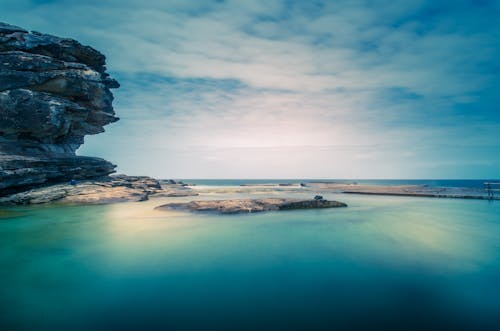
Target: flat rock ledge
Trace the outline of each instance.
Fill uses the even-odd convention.
[[[253,213],[257,212],[286,210],[307,209],[328,208],[347,207],[347,204],[336,201],[331,201],[320,199],[303,200],[299,199],[271,198],[265,199],[245,199],[223,200],[193,201],[185,203],[169,203],[154,208],[160,210],[177,210],[199,212],[214,212],[222,214]]]
[[[376,185],[351,183],[351,184],[328,182],[308,182],[307,186],[317,190],[327,191],[348,194],[370,195],[391,196],[416,197],[437,198],[477,199],[484,200],[500,200],[499,196],[492,196],[488,195],[487,190],[483,188],[473,187],[443,187],[423,185]]]
[[[41,204],[54,202],[72,204],[105,204],[121,202],[127,202],[144,201],[148,200],[151,195],[166,196],[193,196],[198,194],[190,189],[181,185],[175,184],[161,185],[159,181],[153,178],[145,176],[135,176],[117,175],[115,176],[109,176],[91,180],[78,181],[71,184],[70,182],[41,187],[3,197],[0,197],[0,205],[20,205]]]

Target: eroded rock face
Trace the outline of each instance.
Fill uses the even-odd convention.
[[[107,175],[114,172],[114,165],[102,159],[76,156],[75,152],[83,143],[85,135],[100,133],[104,131],[104,126],[118,120],[112,106],[113,96],[110,90],[120,85],[106,73],[105,56],[89,46],[85,46],[74,40],[34,32],[30,33],[21,28],[0,22],[0,196],[27,189],[34,186],[74,179],[90,178]]]

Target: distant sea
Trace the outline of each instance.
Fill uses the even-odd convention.
[[[348,184],[355,183],[373,185],[425,185],[433,187],[453,187],[476,188],[484,188],[484,182],[500,182],[500,179],[470,179],[466,180],[460,179],[185,179],[184,182],[190,184],[213,186],[234,186],[247,185],[270,184],[282,184],[286,183],[295,184],[311,182],[324,182]]]

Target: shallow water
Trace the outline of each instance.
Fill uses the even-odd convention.
[[[16,215],[0,218],[0,330],[117,330],[150,329],[173,330],[229,329],[234,330],[377,329],[494,329],[500,327],[500,202],[398,197],[363,197],[331,194],[324,197],[348,202],[349,208],[274,212],[249,215],[206,215],[156,211],[152,207],[173,199],[99,206],[60,206],[15,208]],[[227,194],[216,198],[235,197]],[[192,199],[176,198],[177,202]]]

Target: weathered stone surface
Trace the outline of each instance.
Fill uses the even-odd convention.
[[[215,212],[223,214],[250,213],[267,211],[304,209],[329,208],[344,207],[348,206],[344,203],[336,201],[320,200],[316,199],[308,200],[293,199],[271,198],[266,199],[245,199],[223,200],[193,201],[186,203],[173,203],[165,204],[157,207],[155,209],[196,211],[201,212]]]
[[[199,195],[190,189],[177,184],[171,184],[163,185],[157,180],[153,178],[145,176],[136,176],[115,175],[100,177],[90,180],[80,180],[74,181],[75,185],[70,182],[62,183],[40,187],[2,197],[0,197],[0,205],[16,205],[41,204],[55,202],[73,204],[103,204],[123,202],[135,202],[148,200],[150,196],[161,197],[169,197]]]
[[[110,89],[119,87],[118,83],[107,75],[104,55],[89,46],[85,46],[74,40],[34,32],[30,33],[21,28],[0,22],[0,196],[42,185],[75,179],[101,177],[114,172],[114,165],[102,159],[76,156],[75,152],[83,143],[85,135],[102,133],[104,126],[118,120],[112,107],[113,97]]]
[[[114,171],[115,166],[109,162],[99,158],[85,157],[81,156],[69,157],[61,157],[29,156],[9,155],[0,157],[0,190],[3,194],[0,196],[26,190],[30,188],[42,185],[67,181],[71,179],[81,179],[99,177],[104,176]]]
[[[91,180],[77,181],[75,186],[68,183],[52,185],[38,188],[4,197],[0,197],[0,205],[9,205],[39,204],[57,201],[63,203],[88,204],[100,204],[133,201],[142,201],[147,200],[149,196],[162,191],[162,187],[158,181],[152,178],[144,176],[131,176],[119,175],[117,176],[109,176]]]
[[[67,62],[79,62],[87,65],[101,72],[105,72],[105,56],[91,47],[82,45],[77,41],[72,39],[59,37],[41,33],[34,31],[30,33],[21,28],[4,23],[0,23],[0,52],[11,51],[21,51],[31,53],[44,55]]]

